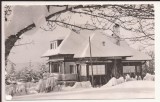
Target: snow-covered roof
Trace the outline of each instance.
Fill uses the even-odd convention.
[[[57,38],[49,42],[53,42],[57,40],[62,40],[66,37],[62,36],[61,37],[57,37]]]
[[[124,49],[124,48],[113,43],[102,33],[97,31],[98,32],[92,32],[90,36],[91,41],[91,45],[92,57],[107,57],[122,56],[132,56],[132,55],[129,51]],[[81,47],[77,53],[75,53],[74,57],[90,57],[90,52],[89,41],[89,37],[85,37],[87,38],[81,38],[86,40],[82,42]],[[85,36],[87,34],[86,32]]]
[[[129,45],[125,40],[121,40],[120,42],[120,46],[127,50],[129,50],[132,54],[134,56],[130,57],[128,57],[124,60],[138,60],[136,61],[140,60],[138,61],[143,60],[151,60],[152,58],[148,55],[142,52],[138,51],[135,49],[129,46]],[[113,38],[113,37],[107,36],[109,37],[109,41],[110,40],[114,43],[116,43],[116,39]]]
[[[141,52],[134,49],[133,48],[130,48],[128,50],[130,50],[132,52],[133,55],[132,57],[127,57],[126,60],[152,60],[152,58],[146,54]],[[127,49],[127,48],[126,48]]]
[[[65,38],[57,49],[51,49],[46,52],[43,56],[50,56],[58,54],[74,54],[75,59],[76,58],[83,57],[90,57],[89,49],[89,35],[91,40],[92,57],[105,57],[122,56],[132,56],[132,54],[127,50],[122,47],[117,45],[113,43],[103,34],[99,31],[89,31],[83,30],[85,31],[81,31],[81,34],[77,34],[73,32],[70,34]],[[105,46],[104,47],[103,42],[105,42]]]
[[[119,46],[115,44],[115,40],[111,37],[113,36],[107,36],[100,31],[90,31],[84,30],[79,34],[73,32],[71,33],[67,36],[65,38],[57,49],[51,49],[46,52],[43,56],[43,57],[55,55],[62,54],[74,54],[74,58],[89,57],[90,57],[89,36],[91,41],[92,57],[109,57],[124,56],[128,56],[127,59],[128,60],[150,60],[149,56],[148,56],[145,54],[135,50],[128,45],[125,41],[120,41],[120,46]]]

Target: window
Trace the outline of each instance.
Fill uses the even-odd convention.
[[[59,72],[59,65],[58,64],[54,64],[54,72]]]
[[[57,46],[59,46],[63,40],[58,40],[57,42]]]
[[[51,42],[50,47],[52,49],[56,49],[57,47],[57,41],[53,41],[55,42]]]
[[[57,45],[57,41],[55,41],[54,44],[54,49],[56,49]]]
[[[103,75],[105,74],[105,65],[93,65],[93,75]],[[92,75],[92,73],[91,64],[89,67],[89,75]]]
[[[51,69],[52,67],[52,73],[59,73],[59,66],[60,68],[59,64],[55,63],[52,63]]]
[[[50,45],[50,49],[52,49],[52,42]]]
[[[74,72],[74,65],[70,65],[70,73],[73,74]]]
[[[134,73],[135,71],[135,66],[123,66],[123,73]]]

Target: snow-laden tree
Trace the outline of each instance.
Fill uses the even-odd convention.
[[[121,5],[111,4],[107,4],[105,5],[51,5],[31,6],[27,5],[19,6],[11,6],[6,5],[5,8],[5,42],[5,57],[6,61],[11,50],[15,45],[16,41],[20,40],[22,35],[37,28],[40,28],[47,31],[56,29],[57,26],[61,26],[70,29],[75,32],[78,33],[82,30],[104,30],[108,32],[113,32],[113,24],[117,24],[124,29],[129,31],[136,32],[132,35],[130,35],[126,37],[121,37],[121,41],[122,40],[126,39],[135,42],[139,42],[147,46],[153,46],[154,44],[154,5],[152,4],[125,4]],[[75,22],[80,21],[84,23],[80,25],[79,25]]]

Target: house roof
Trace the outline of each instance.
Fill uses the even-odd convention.
[[[133,55],[132,57],[127,57],[126,60],[152,60],[152,58],[146,54],[139,51],[138,51],[130,47],[130,48],[128,48],[128,50],[130,50],[132,52]],[[127,49],[127,48],[126,48]]]
[[[128,45],[125,41],[120,41],[120,46],[116,45],[115,43],[115,39],[111,36],[107,35],[107,36],[100,31],[92,31],[82,30],[80,34],[75,33],[73,32],[66,36],[64,40],[62,42],[57,49],[51,49],[47,51],[44,55],[42,55],[43,57],[55,55],[62,54],[74,54],[74,58],[89,57],[90,57],[89,37],[90,35],[91,45],[92,53],[92,57],[108,57],[125,56],[128,58],[125,60],[150,60],[150,57],[145,54],[135,50]]]
[[[98,31],[85,31],[87,30],[83,31],[82,30],[81,34],[77,34],[73,32],[70,34],[65,38],[57,49],[52,49],[47,51],[43,56],[50,56],[58,54],[74,54],[75,59],[76,58],[83,57],[90,57],[90,55],[89,50],[90,52],[89,43],[89,36],[91,37],[92,57],[105,57],[122,56],[132,56],[132,55],[129,51],[124,49],[123,47],[116,45],[110,41],[109,41],[107,37],[100,32]],[[105,46],[103,46],[102,42],[105,42]]]
[[[125,50],[124,48],[113,43],[102,33],[97,31],[98,32],[92,32],[90,36],[91,44],[92,57],[109,57],[124,56],[132,56],[132,54],[128,51],[130,50]],[[78,51],[79,52],[75,53],[74,57],[76,58],[81,57],[90,57],[90,52],[89,41],[89,37],[84,37],[86,38],[81,38],[86,40],[82,42],[81,47]]]
[[[133,56],[132,57],[128,57],[124,60],[151,60],[152,58],[146,54],[142,52],[138,51],[135,49],[129,46],[129,45],[125,40],[121,40],[120,43],[120,45],[131,52]],[[114,43],[117,41],[112,37],[108,36],[109,37],[109,41],[110,40]]]

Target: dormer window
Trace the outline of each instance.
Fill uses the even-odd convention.
[[[51,42],[50,47],[51,49],[55,49],[55,41],[53,42]]]
[[[57,40],[51,41],[50,45],[50,49],[55,49],[60,45],[63,40],[61,39]]]

